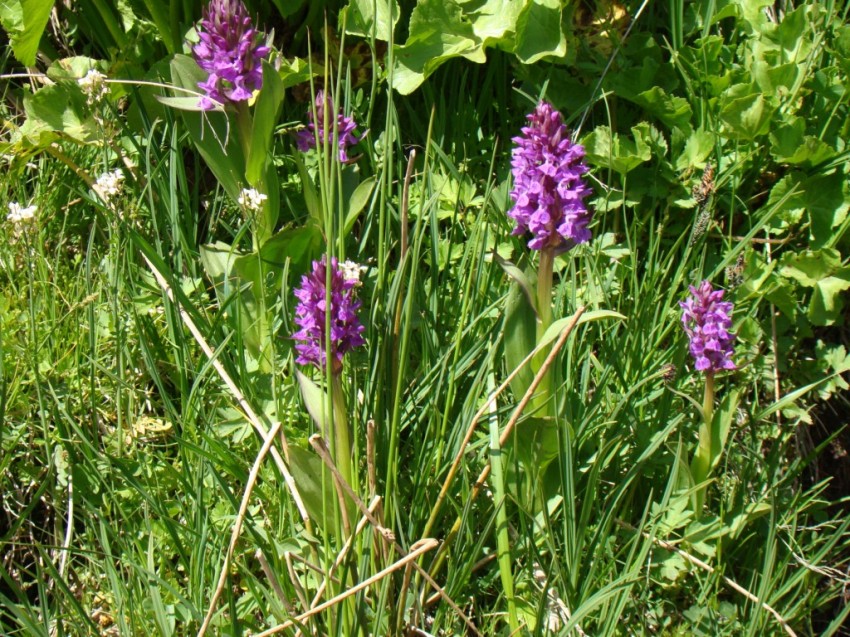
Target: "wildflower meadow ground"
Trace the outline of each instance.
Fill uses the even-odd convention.
[[[850,486],[847,300],[850,246],[850,28],[846,3],[754,0],[683,1],[427,0],[211,0],[120,2],[31,0],[0,7],[0,30],[8,42],[2,62],[0,301],[0,634],[34,636],[404,636],[849,635],[850,631]]]

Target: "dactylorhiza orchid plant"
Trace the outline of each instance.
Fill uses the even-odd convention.
[[[246,348],[263,374],[274,370],[274,319],[270,309],[274,304],[277,287],[267,283],[281,277],[281,267],[261,258],[261,249],[275,234],[279,210],[279,185],[272,152],[276,122],[283,98],[283,89],[279,71],[269,61],[271,50],[269,39],[254,24],[242,0],[209,0],[197,25],[197,40],[191,48],[193,56],[176,55],[169,66],[177,96],[163,99],[164,103],[181,110],[191,137],[221,186],[241,209],[251,240],[250,251],[218,242],[201,248],[206,270],[215,283],[220,300],[239,308],[230,314]],[[254,259],[255,267],[242,269],[234,265]],[[241,290],[234,298],[232,287]]]
[[[584,160],[585,148],[571,140],[561,114],[544,100],[527,117],[529,124],[521,129],[522,135],[513,138],[512,165],[514,187],[510,194],[515,204],[508,214],[516,223],[513,234],[520,236],[531,234],[527,247],[539,252],[537,280],[537,339],[538,343],[552,322],[551,301],[554,257],[592,238],[588,226],[593,216],[584,201],[592,192],[583,178],[589,169]],[[545,378],[540,386],[536,403],[540,407],[550,399],[551,381]]]
[[[197,27],[199,42],[192,47],[193,56],[198,65],[206,74],[206,78],[196,85],[204,94],[198,99],[197,108],[206,111],[217,109],[233,115],[236,126],[234,132],[241,146],[245,160],[251,157],[252,145],[262,140],[255,140],[256,130],[249,106],[250,101],[262,89],[264,81],[263,62],[268,59],[271,51],[262,32],[255,28],[242,0],[210,0]],[[276,217],[270,201],[266,202],[265,196],[275,185],[266,182],[267,171],[246,171],[244,187],[263,196],[258,206],[246,206],[240,201],[252,224],[255,250],[272,235]]]
[[[333,121],[334,106],[332,98],[320,89],[316,95],[314,106],[315,114],[313,110],[308,110],[308,123],[306,128],[298,132],[296,138],[298,149],[304,152],[316,147],[317,143],[322,144],[328,143],[336,137],[340,163],[349,163],[348,148],[358,143],[363,138],[355,136],[354,131],[358,127],[353,118],[346,116],[340,111],[336,116],[336,122]]]
[[[701,485],[707,479],[714,462],[719,456],[726,436],[715,431],[714,414],[715,388],[715,373],[724,370],[735,370],[736,366],[732,359],[734,348],[735,335],[731,333],[733,304],[723,300],[724,291],[714,289],[707,279],[697,287],[689,286],[690,296],[681,303],[683,328],[689,339],[689,351],[694,360],[696,370],[705,374],[705,387],[702,412],[703,422],[700,428],[699,445],[692,461],[691,472],[695,485]],[[695,513],[699,516],[704,501],[705,487],[698,487],[695,493]]]
[[[330,390],[333,417],[332,426],[322,433],[329,441],[339,470],[349,484],[353,486],[350,459],[350,437],[341,379],[345,354],[365,343],[362,334],[365,330],[357,315],[362,302],[356,298],[356,290],[360,285],[359,266],[350,262],[339,263],[335,257],[331,259],[329,269],[327,263],[327,257],[323,256],[321,260],[313,262],[311,272],[302,276],[301,286],[293,292],[298,301],[295,322],[300,329],[292,335],[297,353],[296,363],[305,366],[314,366],[330,376]]]

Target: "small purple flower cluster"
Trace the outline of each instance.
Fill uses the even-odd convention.
[[[326,122],[325,109],[330,113],[334,113],[334,105],[330,96],[326,96],[323,90],[319,90],[316,95],[315,102],[315,118],[312,110],[308,110],[308,118],[309,122],[305,130],[298,131],[296,139],[298,149],[303,152],[316,147],[316,130],[318,125],[319,142],[323,144],[328,140],[332,140],[334,136],[334,123],[330,116]],[[354,131],[357,126],[353,118],[344,116],[341,112],[337,115],[336,132],[338,137],[339,159],[342,163],[348,162],[347,148],[356,144],[362,139],[355,136]],[[327,124],[327,131],[324,130]]]
[[[722,369],[736,369],[735,363],[730,358],[733,353],[733,343],[736,337],[728,331],[732,324],[731,315],[733,303],[722,301],[724,290],[714,290],[710,282],[706,280],[697,288],[689,286],[691,296],[679,304],[683,310],[682,321],[684,329],[690,340],[689,350],[695,361],[695,369],[712,373]]]
[[[358,277],[347,274],[348,270],[339,266],[336,257],[331,260],[331,295],[326,294],[327,259],[323,257],[321,261],[313,261],[312,273],[302,276],[301,287],[296,289],[294,293],[299,302],[297,306],[295,322],[300,328],[292,337],[298,342],[295,346],[298,356],[295,361],[303,366],[313,364],[321,369],[325,368],[326,355],[325,344],[327,312],[330,312],[330,335],[333,373],[338,374],[342,368],[342,359],[348,351],[365,343],[362,333],[365,329],[358,319],[357,312],[362,303],[355,298],[355,289],[359,284]],[[330,309],[326,306],[330,299]]]
[[[559,112],[546,102],[540,102],[534,111],[526,117],[531,125],[522,128],[522,136],[513,138],[512,165],[514,188],[510,193],[515,205],[507,214],[517,222],[513,234],[519,236],[529,231],[533,236],[527,246],[532,249],[562,252],[591,238],[588,226],[592,215],[583,200],[592,193],[582,178],[589,169],[583,160],[585,153],[583,146],[572,142]]]
[[[241,0],[210,0],[204,11],[199,27],[200,42],[192,49],[198,65],[209,74],[207,80],[197,85],[207,94],[199,100],[198,107],[208,111],[219,104],[244,101],[251,98],[253,91],[262,88],[262,60],[268,56],[270,48],[262,44],[263,35],[253,28],[252,22]]]

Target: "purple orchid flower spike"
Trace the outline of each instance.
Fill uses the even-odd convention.
[[[316,95],[315,102],[315,121],[312,109],[308,111],[308,123],[306,128],[297,133],[296,141],[298,149],[303,152],[316,147],[316,130],[318,126],[319,142],[323,144],[327,141],[325,137],[325,124],[327,125],[327,140],[333,139],[334,133],[334,124],[331,114],[325,122],[325,109],[330,113],[334,113],[334,105],[330,96],[326,96],[323,90],[319,90]],[[337,114],[336,132],[338,137],[339,161],[346,164],[349,160],[347,149],[356,144],[362,139],[363,135],[359,137],[355,136],[354,131],[358,126],[352,117],[346,117],[341,112]]]
[[[207,94],[200,98],[198,106],[205,110],[213,109],[217,105],[247,101],[262,85],[262,62],[269,54],[270,48],[262,44],[263,34],[255,29],[242,0],[210,0],[203,13],[203,17],[199,25],[199,43],[193,47],[193,54],[199,66],[209,74],[207,80],[197,85]]]
[[[330,312],[330,334],[332,362],[332,373],[337,374],[342,370],[342,361],[345,354],[352,349],[365,343],[362,335],[364,328],[356,314],[362,303],[355,298],[355,290],[360,284],[358,267],[348,262],[339,265],[336,258],[331,259],[331,295],[326,294],[326,256],[320,261],[314,261],[311,273],[304,275],[300,286],[294,293],[299,302],[297,306],[295,322],[300,328],[292,337],[297,341],[295,348],[298,353],[296,362],[302,365],[315,365],[321,369],[325,369],[326,357],[326,329],[327,313]],[[330,308],[326,307],[330,299]]]
[[[583,200],[592,193],[582,177],[589,170],[584,161],[585,150],[582,146],[571,141],[561,115],[551,104],[541,101],[533,112],[527,116],[530,124],[522,129],[522,135],[513,138],[512,165],[514,188],[510,194],[515,204],[507,214],[517,222],[513,235],[522,235],[528,232],[532,235],[527,247],[537,250],[550,250],[558,254],[592,238],[588,226],[592,216]]]
[[[734,349],[733,344],[736,337],[728,331],[731,326],[732,303],[722,301],[724,290],[714,290],[709,281],[703,281],[698,288],[690,286],[690,297],[679,303],[683,311],[682,318],[683,327],[690,340],[689,350],[695,361],[695,369],[712,374],[716,371],[724,369],[735,369],[736,365],[731,359]]]

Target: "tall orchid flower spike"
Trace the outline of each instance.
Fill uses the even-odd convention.
[[[306,128],[298,132],[296,139],[298,149],[304,152],[316,147],[316,131],[318,127],[319,142],[323,144],[334,137],[334,124],[333,119],[334,105],[330,96],[319,90],[316,95],[315,102],[315,120],[312,110],[308,111],[308,124]],[[348,148],[358,143],[363,138],[354,135],[354,131],[358,126],[352,117],[346,117],[341,112],[337,114],[336,133],[338,137],[339,161],[346,164],[349,160],[347,152]],[[331,114],[325,122],[325,111]]]
[[[729,426],[724,427],[720,422],[715,422],[714,412],[715,392],[715,372],[726,369],[735,369],[736,365],[731,358],[734,352],[733,344],[736,337],[728,331],[732,324],[731,315],[734,304],[723,300],[724,290],[714,290],[709,281],[705,280],[697,287],[690,286],[690,296],[681,303],[683,327],[689,339],[689,350],[695,362],[695,368],[704,373],[704,392],[702,410],[702,423],[699,430],[699,444],[691,463],[691,477],[695,488],[692,497],[696,517],[701,516],[707,493],[706,481],[722,452]]]
[[[263,34],[255,29],[242,0],[210,0],[203,13],[203,17],[199,25],[199,43],[193,47],[193,54],[199,66],[209,74],[207,79],[197,85],[207,94],[200,98],[198,106],[205,110],[213,109],[216,105],[246,101],[251,98],[253,91],[262,88],[262,60],[268,56],[270,48],[262,44]]]
[[[710,282],[705,280],[697,288],[690,286],[690,297],[681,303],[683,327],[689,338],[689,350],[695,362],[696,370],[711,373],[724,369],[735,369],[737,365],[731,360],[735,335],[729,332],[732,322],[731,317],[733,303],[722,301],[724,290],[714,290]]]
[[[528,115],[529,125],[522,128],[522,135],[513,138],[512,163],[514,187],[510,194],[516,205],[507,213],[516,223],[513,235],[532,234],[528,247],[535,250],[561,252],[592,238],[588,226],[592,216],[583,200],[592,193],[582,177],[589,170],[584,160],[585,152],[582,146],[571,141],[561,115],[551,104],[541,101],[532,113]]]
[[[365,343],[362,335],[364,328],[356,314],[362,303],[355,296],[355,290],[359,285],[359,278],[350,273],[356,271],[359,276],[359,269],[349,267],[347,263],[340,266],[335,257],[331,261],[331,289],[329,295],[326,289],[327,265],[326,256],[320,261],[314,261],[311,273],[304,275],[300,286],[294,293],[299,302],[297,306],[295,322],[300,328],[292,337],[297,341],[295,348],[298,353],[296,362],[302,365],[314,365],[325,370],[326,358],[326,335],[327,315],[330,314],[330,341],[332,361],[331,371],[336,376],[342,369],[343,356],[350,350]],[[329,299],[330,307],[326,306]]]

